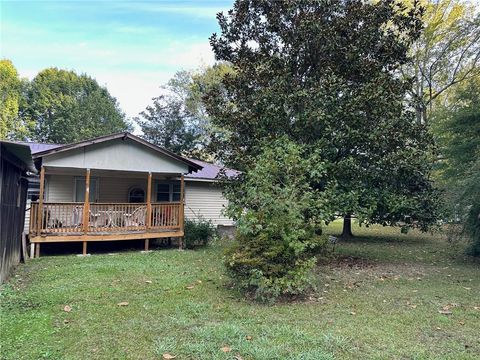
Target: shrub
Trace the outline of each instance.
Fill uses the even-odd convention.
[[[263,152],[257,159],[253,167],[243,172],[240,179],[230,186],[226,194],[230,201],[226,212],[237,220],[237,232],[235,245],[227,251],[225,264],[229,273],[237,285],[253,294],[255,298],[263,300],[273,300],[282,295],[301,295],[313,288],[312,270],[316,262],[315,254],[326,244],[325,238],[318,235],[318,221],[310,215],[315,204],[316,193],[309,185],[308,173],[321,168],[321,162],[304,159],[301,147],[283,138],[264,148]]]
[[[211,240],[215,233],[215,228],[213,224],[209,221],[207,221],[200,217],[197,221],[189,220],[185,220],[184,227],[184,244],[185,248],[190,249],[200,246],[205,246]]]

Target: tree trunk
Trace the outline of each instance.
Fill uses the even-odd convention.
[[[348,214],[344,217],[343,226],[343,228],[341,236],[341,238],[345,239],[352,238],[353,236],[351,225],[351,216],[352,215]]]

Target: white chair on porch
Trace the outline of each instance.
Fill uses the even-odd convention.
[[[123,214],[125,225],[127,227],[133,226],[134,227],[145,226],[146,222],[146,206],[141,206],[136,209],[131,213],[127,213]]]
[[[76,228],[81,227],[83,224],[83,206],[75,206],[73,209],[73,227]],[[96,227],[102,224],[101,220],[102,220],[101,214],[96,212],[91,212],[93,211],[89,210],[89,226]],[[104,223],[103,226],[105,225]]]

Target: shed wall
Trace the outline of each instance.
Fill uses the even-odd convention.
[[[20,262],[22,245],[21,244],[25,210],[26,195],[28,182],[22,176],[23,174],[22,170],[3,158],[3,151],[0,166],[0,283],[6,280],[13,266],[17,265]]]

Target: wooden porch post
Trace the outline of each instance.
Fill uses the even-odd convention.
[[[86,169],[85,188],[84,206],[83,209],[83,230],[85,234],[88,232],[89,222],[89,199],[90,187],[89,189],[90,183],[90,169]],[[83,244],[83,255],[86,255],[87,247],[86,241],[84,241]]]
[[[147,218],[146,225],[147,231],[151,228],[152,212],[151,200],[152,180],[152,173],[150,172],[148,173],[147,190],[147,213],[146,211]],[[145,243],[144,250],[148,252],[149,244],[149,239],[145,239]]]
[[[181,180],[180,205],[179,223],[181,232],[182,231],[184,231],[184,176],[182,173],[181,178]],[[179,240],[179,249],[183,249],[183,238],[182,236]]]
[[[41,233],[43,225],[43,209],[44,193],[45,173],[45,169],[42,165],[40,172],[40,182],[39,197],[37,213],[36,235],[40,237]],[[35,256],[37,259],[40,255],[40,243],[32,243],[35,248]]]
[[[45,173],[45,169],[42,165],[40,173],[40,183],[39,196],[39,200],[37,212],[37,227],[36,232],[37,236],[41,235],[41,233],[43,222],[43,211],[44,191]]]

